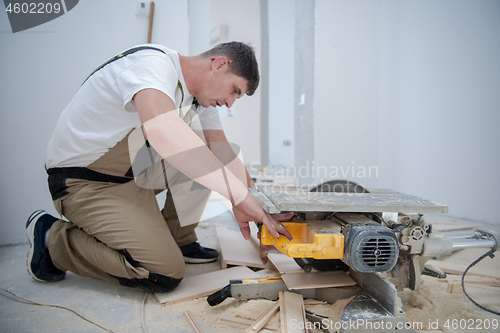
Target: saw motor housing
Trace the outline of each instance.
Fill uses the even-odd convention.
[[[353,223],[347,224],[343,231],[346,236],[346,242],[342,261],[355,271],[365,273],[385,272],[391,270],[395,265],[397,261],[399,253],[398,242],[394,233],[392,230],[375,222],[370,222],[366,223]]]

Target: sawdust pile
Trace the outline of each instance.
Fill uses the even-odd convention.
[[[404,290],[398,294],[402,301],[407,320],[414,327],[424,331],[441,330],[444,332],[466,332],[468,328],[475,331],[489,331],[484,329],[488,325],[494,320],[500,324],[500,317],[482,310],[471,302],[463,293],[448,293],[448,284],[446,280],[439,280],[426,276],[422,276],[421,291]],[[466,286],[467,293],[484,305],[488,306],[496,311],[500,311],[500,289],[496,287],[486,284],[480,285]],[[463,329],[459,329],[461,325]]]
[[[341,299],[334,303],[335,304],[307,305],[304,307],[308,310],[316,314],[324,316],[329,317],[329,322],[335,323],[333,325],[334,328],[336,323],[340,322],[340,317],[344,308],[354,297],[353,295],[352,297]]]

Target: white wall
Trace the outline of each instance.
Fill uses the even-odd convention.
[[[316,0],[315,70],[314,129],[316,179],[318,183],[334,178],[349,179],[370,187],[378,187],[376,173],[378,162],[378,137],[379,133],[377,121],[379,112],[380,16],[380,1],[342,1]]]
[[[188,0],[189,29],[189,55],[196,55],[210,49],[210,28],[211,24],[210,9],[210,1],[204,0]]]
[[[293,99],[294,91],[294,35],[295,9],[294,2],[287,0],[268,0],[269,56],[269,164],[276,165],[292,166],[294,162],[294,103]],[[283,141],[289,141],[293,144],[290,146],[285,146]]]
[[[57,19],[26,31],[13,34],[5,11],[0,11],[0,93],[2,120],[0,124],[1,169],[0,232],[0,244],[26,242],[24,224],[32,211],[42,208],[56,215],[47,187],[44,160],[46,147],[59,115],[88,74],[104,61],[124,49],[147,41],[148,17],[135,15],[136,0],[79,1],[75,8]],[[189,36],[187,0],[156,0],[154,28],[152,41],[177,50],[182,54],[188,54]]]
[[[389,188],[437,201],[449,205],[451,215],[498,223],[496,205],[500,200],[500,195],[497,187],[500,182],[500,157],[498,153],[500,134],[497,128],[500,123],[500,38],[500,2],[485,0],[400,1],[394,0],[368,1],[316,0],[315,129],[315,166],[355,167],[355,174],[348,173],[347,177],[370,187]],[[369,178],[359,177],[357,172],[375,165],[379,173]]]
[[[211,23],[212,29],[217,27],[226,25],[228,28],[228,37],[217,42],[239,41],[250,44],[254,49],[258,62],[260,62],[260,7],[259,0],[211,0]],[[222,123],[229,141],[238,144],[241,148],[245,164],[260,163],[260,92],[258,88],[254,95],[250,96],[243,96],[234,103],[235,113],[235,117],[222,117]]]
[[[448,204],[452,215],[499,223],[496,206],[500,200],[500,195],[497,187],[500,183],[500,157],[498,151],[500,136],[498,129],[500,122],[500,2],[488,0],[474,1],[466,0],[426,1],[413,2],[383,1],[381,34],[385,37],[381,45],[387,56],[382,58],[381,109],[387,108],[385,118],[389,126],[397,130],[393,140],[389,139],[390,128],[381,123],[381,135],[387,133],[386,145],[380,149],[384,157],[380,162],[381,175],[380,184]],[[394,165],[390,166],[388,157],[392,152]]]

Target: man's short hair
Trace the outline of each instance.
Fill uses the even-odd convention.
[[[234,42],[222,43],[209,50],[201,54],[202,56],[209,57],[214,57],[223,56],[229,59],[232,62],[228,64],[229,72],[245,79],[248,81],[248,88],[247,95],[252,96],[258,86],[260,78],[258,69],[258,65],[253,48],[245,43],[232,41]]]

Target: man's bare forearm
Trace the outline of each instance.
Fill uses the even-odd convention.
[[[231,171],[240,179],[246,179],[247,185],[249,187],[255,187],[251,178],[246,168],[243,163],[237,155],[234,150],[239,148],[239,147],[228,142],[227,138],[223,130],[207,130],[203,132],[207,145],[217,158]]]

